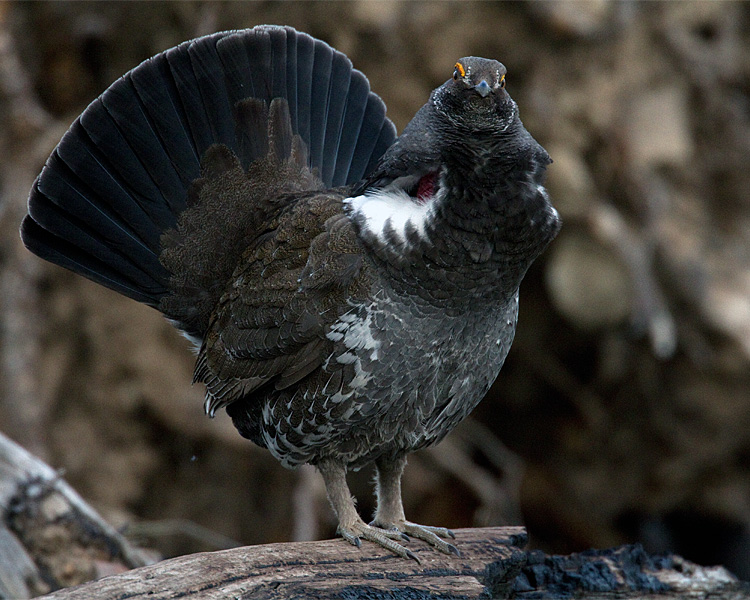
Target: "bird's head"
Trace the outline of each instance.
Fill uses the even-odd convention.
[[[388,149],[373,172],[354,188],[355,195],[370,189],[382,189],[396,181],[405,189],[415,185],[420,178],[430,173],[437,173],[452,157],[463,162],[491,154],[500,161],[505,157],[515,161],[515,150],[529,137],[520,120],[517,106],[505,89],[507,67],[495,60],[466,56],[455,63],[451,78],[432,92],[429,100],[416,114],[393,145]]]
[[[506,131],[518,118],[518,107],[506,91],[505,86],[507,70],[503,64],[495,60],[476,57],[465,57],[455,63],[452,78],[433,92],[431,101],[437,114],[446,119],[452,125],[462,130],[468,128],[474,131],[501,132]]]
[[[385,153],[372,173],[355,187],[346,205],[362,233],[401,251],[410,246],[417,248],[416,238],[433,242],[438,229],[454,227],[465,241],[470,231],[480,237],[482,247],[477,260],[492,256],[492,244],[498,240],[498,247],[511,248],[513,254],[521,246],[532,259],[557,231],[557,218],[543,187],[544,172],[550,157],[522,125],[517,105],[505,90],[506,67],[496,60],[466,56],[455,63],[451,78],[433,92],[429,100],[408,124],[401,135]]]

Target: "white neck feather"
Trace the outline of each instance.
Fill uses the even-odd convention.
[[[407,223],[411,223],[421,237],[426,237],[426,225],[434,216],[433,207],[436,201],[435,196],[422,203],[418,203],[402,189],[397,187],[391,187],[383,189],[368,191],[362,195],[345,199],[343,203],[351,205],[353,216],[364,216],[364,227],[384,241],[386,227],[389,223],[393,231],[405,241]]]

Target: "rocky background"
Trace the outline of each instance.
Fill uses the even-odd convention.
[[[0,429],[58,469],[91,504],[141,542],[168,556],[223,546],[332,536],[334,524],[321,483],[312,469],[285,471],[265,452],[239,437],[224,414],[211,421],[202,415],[202,389],[190,387],[193,359],[187,343],[156,312],[39,260],[23,249],[17,233],[29,188],[51,150],[79,112],[119,76],[149,56],[197,35],[266,23],[288,24],[321,38],[348,54],[386,102],[399,130],[452,71],[456,58],[471,54],[496,58],[508,66],[508,89],[519,104],[525,125],[553,156],[548,187],[564,221],[564,230],[523,282],[518,336],[501,376],[474,416],[438,447],[415,455],[407,468],[404,495],[410,520],[449,526],[526,524],[534,547],[561,553],[640,540],[650,552],[671,550],[701,564],[724,564],[746,580],[750,577],[750,4],[738,2],[635,3],[594,0],[572,3],[362,2],[4,3],[0,9]],[[372,513],[371,471],[350,478],[363,515]]]

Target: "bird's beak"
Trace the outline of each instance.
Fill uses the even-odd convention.
[[[491,92],[491,88],[489,84],[488,84],[486,80],[482,80],[479,84],[477,84],[474,88],[480,96],[484,98],[488,96]]]

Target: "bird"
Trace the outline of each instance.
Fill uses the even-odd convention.
[[[342,52],[292,27],[266,25],[196,38],[153,56],[117,80],[86,108],[56,146],[31,188],[21,239],[31,252],[159,311],[196,346],[194,382],[205,385],[205,412],[212,417],[224,408],[242,436],[265,448],[285,467],[313,464],[321,474],[343,538],[358,548],[364,539],[405,558],[419,559],[406,545],[414,537],[442,552],[459,554],[448,528],[410,523],[404,513],[400,486],[408,454],[439,442],[471,412],[493,384],[510,349],[518,319],[519,285],[527,270],[558,233],[562,223],[543,184],[550,156],[521,123],[518,107],[506,89],[507,67],[495,60],[469,56],[446,68],[447,77],[399,135],[367,79]],[[347,472],[375,463],[376,512],[370,524],[358,513],[347,483]]]

